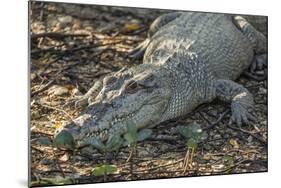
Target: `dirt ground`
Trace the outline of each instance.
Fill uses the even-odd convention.
[[[30,151],[31,157],[31,186],[37,186],[59,184],[88,183],[104,182],[104,176],[92,176],[92,170],[100,164],[108,163],[116,165],[118,170],[112,174],[107,175],[106,181],[120,181],[176,177],[258,172],[267,172],[267,80],[249,78],[242,75],[237,81],[242,84],[254,95],[255,105],[255,112],[259,121],[253,125],[240,127],[233,125],[227,125],[230,117],[229,105],[223,104],[218,101],[201,106],[192,113],[182,118],[160,124],[154,128],[151,138],[137,144],[137,154],[134,158],[133,165],[126,161],[129,154],[129,147],[122,147],[119,152],[113,153],[107,159],[101,154],[88,148],[77,151],[60,150],[52,147],[40,144],[35,141],[43,137],[53,138],[57,123],[70,120],[78,116],[81,109],[66,104],[73,96],[85,93],[97,80],[101,80],[104,76],[125,66],[136,66],[142,62],[125,57],[129,51],[145,39],[149,26],[156,17],[170,11],[164,10],[156,10],[98,6],[63,4],[32,2],[30,8],[30,20],[31,40],[30,44],[31,64],[30,80],[31,84],[31,114],[30,131],[31,147]],[[186,154],[185,140],[177,131],[176,127],[180,125],[186,125],[193,122],[198,122],[208,134],[208,138],[200,143],[194,154],[193,161],[186,172],[183,172],[183,160]]]

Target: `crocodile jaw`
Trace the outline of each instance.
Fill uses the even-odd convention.
[[[121,75],[117,72],[114,76],[118,78],[119,76],[119,81],[115,81],[115,85],[111,84],[111,85],[105,82],[102,90],[97,98],[97,101],[89,106],[87,108],[79,117],[74,120],[74,123],[80,128],[78,129],[69,124],[63,129],[72,135],[76,147],[82,147],[88,144],[90,139],[97,138],[104,142],[106,140],[111,136],[115,134],[124,134],[127,130],[127,122],[132,121],[136,126],[138,130],[147,127],[152,127],[160,122],[167,108],[171,95],[171,90],[167,80],[164,82],[160,80],[162,72],[154,70],[150,72],[146,67],[143,72],[142,70],[124,72]],[[146,87],[133,92],[127,92],[126,87],[132,80],[146,86]],[[110,80],[109,78],[105,78],[105,80]]]

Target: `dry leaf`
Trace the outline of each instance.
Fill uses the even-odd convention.
[[[59,158],[60,161],[65,162],[69,160],[69,156],[66,152],[64,155]]]
[[[55,125],[54,125],[56,130],[61,128],[62,126],[61,122],[60,121],[56,121]]]
[[[230,139],[229,142],[235,149],[238,149],[240,145],[239,144],[236,139]]]
[[[124,32],[129,32],[134,31],[140,29],[141,26],[137,24],[133,23],[129,23],[125,25],[123,29]]]

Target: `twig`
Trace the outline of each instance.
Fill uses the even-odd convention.
[[[228,109],[226,109],[214,123],[210,123],[210,121],[201,114],[201,112],[198,113],[211,125],[207,125],[209,126],[203,128],[203,130],[207,130],[210,129],[216,125],[220,122],[222,121],[222,120],[225,116],[225,114],[226,116],[229,111],[230,113],[230,110]]]
[[[155,167],[141,170],[139,171],[137,171],[137,173],[145,171],[151,171],[159,169],[165,167],[173,165],[183,161],[185,159],[181,159],[179,160],[178,160],[174,162],[162,165],[159,165]]]
[[[55,80],[56,79],[53,79],[51,80],[46,84],[42,87],[41,87],[37,90],[31,93],[31,97],[32,97],[37,94],[47,89]]]
[[[192,150],[190,160],[190,165],[192,166],[193,159],[195,151],[195,148],[192,148]]]
[[[243,159],[245,160],[242,160],[238,162],[235,164],[234,164],[227,168],[218,172],[215,173],[221,173],[230,172],[228,171],[232,170],[237,167],[241,165],[241,164],[246,162],[250,160],[247,159]]]
[[[64,113],[72,122],[73,120],[73,119],[71,115],[64,110],[59,108],[47,105],[41,103],[37,103],[46,108],[47,108],[58,111]]]
[[[54,47],[44,48],[39,48],[39,47],[35,49],[34,48],[31,52],[32,57],[34,55],[38,55],[36,54],[40,53],[44,52],[44,54],[48,52],[55,53],[59,52],[58,51],[57,49],[62,47],[66,44],[59,44],[61,45],[52,46]],[[58,59],[62,58],[60,56],[59,55]]]
[[[53,134],[52,133],[44,132],[40,130],[35,130],[37,131],[32,131],[32,133],[33,133],[37,134],[35,133],[42,134],[49,136],[53,136]]]
[[[126,161],[127,162],[129,162],[131,159],[133,155],[134,149],[132,147],[130,150],[129,156]]]
[[[188,149],[185,156],[183,164],[184,169],[183,173],[185,174],[186,170],[187,170],[189,162],[189,158],[190,154],[189,156],[190,150]]]
[[[250,132],[246,130],[240,128],[234,127],[229,124],[227,124],[227,128],[228,127],[231,129],[236,130],[249,135],[253,137],[259,141],[264,145],[267,145],[267,142],[261,138]]]
[[[50,170],[46,171],[42,171],[42,173],[54,173],[59,172],[60,173],[63,171],[59,170]],[[67,173],[73,173],[73,171],[65,170],[62,172]]]
[[[31,148],[41,153],[46,153],[46,151],[38,148],[34,146],[31,145]]]
[[[31,39],[34,40],[39,38],[46,37],[52,38],[59,39],[67,37],[87,37],[91,35],[87,34],[75,34],[65,33],[49,32],[45,32],[47,33],[43,33],[33,34],[31,35]]]
[[[53,154],[55,158],[56,165],[61,173],[63,177],[64,178],[65,178],[65,174],[62,168],[59,163],[59,160],[56,154],[55,155],[55,151],[54,148],[52,148]]]
[[[178,170],[161,170],[157,171],[158,176],[159,174],[168,173],[174,174],[177,173],[182,173],[182,169]],[[143,175],[151,175],[151,172],[139,171],[135,171],[135,175],[138,176],[142,175],[143,178]],[[118,174],[114,174],[120,176],[129,175],[129,172],[121,172]],[[197,171],[193,170],[191,172],[195,173]],[[169,177],[165,177],[165,178],[174,177],[172,176],[167,176]],[[178,177],[182,177],[180,176],[175,176]],[[201,172],[200,170],[199,172]]]

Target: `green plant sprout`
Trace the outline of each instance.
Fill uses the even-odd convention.
[[[187,151],[184,159],[183,166],[183,173],[185,174],[188,168],[188,167],[192,167],[193,157],[194,159],[195,152],[198,146],[198,143],[206,139],[208,136],[206,132],[202,130],[201,126],[195,122],[193,123],[192,123],[187,126],[180,126],[178,129],[179,133],[185,137],[186,139],[186,143]]]
[[[103,176],[104,178],[104,183],[107,179],[107,175],[115,173],[118,170],[116,165],[102,164],[104,165],[100,165],[96,167],[92,170],[92,175],[97,176]]]
[[[104,182],[108,181],[107,180],[107,175],[111,174],[117,171],[117,167],[114,165],[108,164],[108,153],[111,152],[116,151],[119,149],[123,142],[123,140],[120,136],[119,134],[115,134],[108,139],[106,143],[104,143],[98,139],[96,138],[90,139],[89,142],[90,145],[97,149],[104,154],[105,160],[105,164],[100,165],[94,168],[92,172],[92,175],[97,176],[103,176]]]
[[[129,156],[126,161],[126,162],[130,162],[130,173],[132,177],[133,175],[133,158],[137,153],[137,143],[138,141],[142,141],[146,139],[151,136],[152,131],[149,129],[143,129],[139,131],[137,129],[136,124],[131,121],[130,121],[128,122],[127,123],[127,133],[125,134],[124,135],[125,140],[124,145],[126,145],[130,148],[130,152]]]

